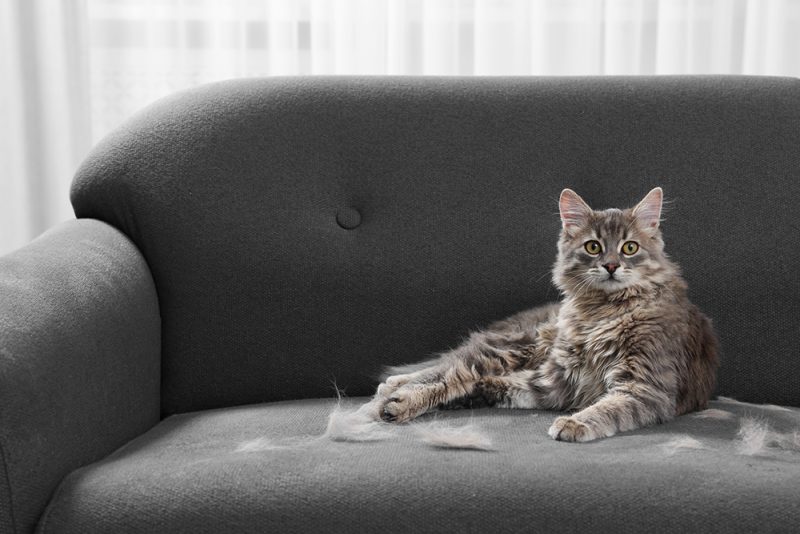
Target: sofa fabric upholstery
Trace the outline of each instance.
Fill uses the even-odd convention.
[[[158,423],[160,406],[160,322],[154,284],[145,261],[127,237],[104,222],[88,219],[70,221],[54,228],[22,249],[0,258],[0,533],[31,532],[51,495],[64,476],[79,466],[98,460]]]
[[[78,220],[68,221],[0,261],[0,532],[149,532],[606,530],[615,531],[795,531],[800,521],[797,493],[800,413],[800,275],[800,234],[796,231],[800,182],[800,81],[784,77],[498,78],[288,78],[237,80],[198,87],[154,103],[94,148],[76,175],[70,195]],[[420,442],[415,425],[393,426],[388,440],[345,444],[322,437],[337,387],[351,397],[373,393],[382,366],[411,362],[456,345],[468,332],[524,308],[559,299],[549,280],[559,226],[557,198],[569,186],[596,208],[629,206],[658,184],[668,199],[663,229],[668,252],[683,268],[692,300],[713,318],[722,344],[717,393],[769,407],[716,399],[712,411],[585,444],[554,442],[545,433],[556,414],[536,411],[462,410],[428,416],[459,426],[471,422],[493,439],[494,451],[440,450]],[[753,417],[770,425],[739,435]]]
[[[70,474],[40,522],[40,534],[147,533],[384,532],[620,532],[795,532],[800,510],[796,489],[800,474],[799,452],[772,449],[754,457],[741,453],[736,436],[741,416],[768,420],[777,432],[800,427],[800,408],[782,410],[725,402],[712,402],[712,408],[730,416],[727,420],[686,416],[667,423],[584,444],[556,443],[546,433],[556,414],[525,410],[485,409],[439,413],[436,424],[459,427],[469,422],[492,439],[494,451],[444,450],[432,448],[415,437],[415,424],[399,426],[389,440],[365,443],[334,442],[321,437],[334,400],[303,400],[212,410],[174,415],[104,460]]]
[[[559,225],[556,204],[560,189],[571,186],[596,208],[630,206],[656,184],[663,186],[668,200],[664,233],[668,251],[683,268],[694,300],[714,321],[723,345],[718,392],[743,400],[800,406],[800,343],[795,320],[800,313],[799,249],[796,200],[800,195],[800,80],[784,78],[715,77],[573,78],[323,78],[239,80],[200,87],[164,100],[142,112],[96,147],[76,176],[71,195],[77,216],[101,219],[125,233],[138,246],[152,271],[162,315],[162,414],[258,402],[331,396],[334,383],[351,395],[369,394],[382,365],[412,362],[453,346],[471,330],[526,307],[558,299],[549,279]]]

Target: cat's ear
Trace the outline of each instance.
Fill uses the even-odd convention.
[[[587,225],[592,210],[584,200],[576,193],[570,189],[564,189],[561,193],[559,201],[559,207],[562,226],[565,232],[572,236],[576,230]]]
[[[643,228],[649,231],[655,231],[659,225],[661,216],[663,197],[663,192],[660,187],[656,187],[649,192],[642,201],[639,202],[633,210],[633,214]]]

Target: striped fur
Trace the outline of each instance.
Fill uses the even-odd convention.
[[[634,209],[594,211],[572,190],[563,190],[559,204],[563,224],[552,279],[563,295],[562,302],[524,311],[472,334],[461,346],[421,365],[399,368],[379,386],[373,402],[376,416],[388,421],[404,422],[435,408],[459,404],[573,411],[571,415],[558,417],[549,430],[550,437],[564,441],[587,441],[669,420],[681,414],[705,408],[714,385],[717,362],[717,341],[709,320],[687,299],[687,288],[676,265],[665,255],[659,226],[662,200],[661,188],[654,189]]]

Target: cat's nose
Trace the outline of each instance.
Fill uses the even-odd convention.
[[[612,274],[616,271],[620,264],[616,263],[607,263],[602,266],[611,274]]]

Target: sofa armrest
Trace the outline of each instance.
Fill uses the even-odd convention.
[[[156,292],[150,271],[138,249],[121,232],[98,220],[84,219],[63,223],[24,247],[0,259],[0,532],[31,532],[53,492],[64,476],[81,465],[98,460],[157,423],[160,416],[160,318]]]

